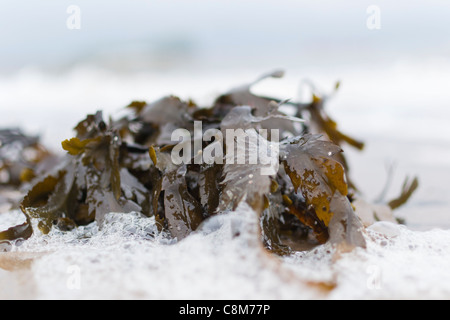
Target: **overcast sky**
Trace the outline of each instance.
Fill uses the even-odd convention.
[[[377,1],[356,0],[340,1],[284,0],[241,0],[237,1],[221,0],[141,0],[137,1],[73,0],[0,0],[0,72],[13,72],[27,66],[66,67],[82,61],[110,65],[125,57],[131,57],[135,64],[125,64],[124,68],[140,66],[151,68],[159,64],[165,67],[177,67],[181,64],[203,65],[207,67],[236,66],[251,64],[263,68],[273,65],[295,66],[314,63],[328,64],[387,63],[404,59],[420,59],[437,56],[447,58],[450,54],[450,4],[449,0]],[[77,5],[81,11],[81,30],[69,30],[66,25],[68,17],[67,8],[71,5]],[[369,15],[366,11],[371,4],[380,7],[381,30],[369,30],[366,25]]]

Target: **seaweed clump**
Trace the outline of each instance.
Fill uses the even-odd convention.
[[[0,242],[30,237],[32,233],[31,220],[36,218],[40,232],[47,234],[53,228],[68,230],[97,221],[101,226],[107,213],[114,212],[126,213],[139,212],[156,220],[160,231],[164,230],[179,241],[196,230],[209,217],[234,210],[244,200],[253,208],[260,223],[262,241],[267,249],[278,254],[286,254],[294,250],[309,248],[329,241],[351,247],[365,247],[363,226],[353,210],[352,203],[356,190],[348,175],[348,166],[341,148],[343,142],[362,150],[364,144],[340,132],[336,123],[325,112],[324,103],[327,97],[315,92],[310,103],[298,103],[254,95],[251,91],[251,85],[242,86],[218,97],[210,107],[201,107],[190,101],[184,101],[174,96],[168,96],[152,103],[134,101],[127,107],[128,115],[120,119],[104,119],[101,112],[90,115],[75,127],[76,136],[61,143],[66,155],[58,159],[57,163],[39,175],[33,174],[25,180],[33,184],[19,206],[27,218],[25,223],[0,234]],[[259,79],[283,76],[282,72],[274,72]],[[285,106],[295,111],[288,115]]]

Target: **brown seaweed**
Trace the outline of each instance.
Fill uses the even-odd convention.
[[[21,209],[26,215],[26,223],[0,233],[0,241],[30,238],[32,231],[30,220],[37,220],[41,232],[48,233],[54,228],[65,231],[96,221],[101,227],[105,222],[105,215],[111,212],[125,213],[138,212],[155,219],[160,231],[165,230],[174,238],[181,240],[193,233],[209,217],[234,210],[242,201],[246,201],[254,210],[260,220],[261,239],[268,250],[281,255],[328,242],[349,248],[365,246],[362,226],[354,212],[351,203],[355,189],[348,176],[348,166],[341,152],[344,142],[361,150],[364,144],[340,132],[336,123],[325,113],[324,106],[328,97],[315,92],[311,103],[299,103],[255,95],[251,91],[252,85],[268,77],[281,77],[283,73],[277,71],[264,76],[253,82],[219,96],[211,106],[199,106],[191,101],[184,101],[175,96],[168,96],[154,102],[134,101],[127,108],[128,114],[121,119],[105,121],[101,112],[89,115],[75,127],[76,136],[61,142],[66,154],[44,171],[36,171],[33,165],[22,166],[22,182],[31,182],[31,187],[21,203]],[[389,204],[394,208],[404,203],[418,187],[415,179],[411,184],[406,183],[400,197]],[[16,134],[16,138],[36,150],[43,150],[35,140]],[[183,129],[189,138],[182,141],[172,141],[171,135],[175,129]],[[244,139],[234,147],[239,138],[228,139],[228,130],[241,130]],[[248,160],[260,153],[262,149],[268,161],[255,163]],[[172,158],[172,152],[181,152],[186,163],[175,163]],[[283,105],[293,106],[297,111],[291,115],[280,110]],[[202,162],[204,154],[214,154],[214,162]],[[46,153],[42,151],[34,162],[39,163]],[[7,161],[2,158],[0,170],[5,170]],[[204,136],[208,130],[215,130],[216,135]],[[0,139],[9,134],[0,130]],[[200,133],[195,121],[201,121]],[[271,129],[278,129],[277,136]]]

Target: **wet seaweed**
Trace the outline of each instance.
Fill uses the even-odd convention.
[[[365,247],[364,229],[352,207],[353,196],[357,191],[348,174],[348,165],[342,152],[344,143],[361,150],[363,143],[340,132],[335,121],[330,118],[324,110],[328,96],[314,92],[310,103],[299,103],[255,95],[251,91],[252,85],[268,77],[280,78],[284,74],[278,71],[263,76],[253,83],[236,88],[218,97],[211,106],[198,106],[192,101],[184,101],[175,96],[168,96],[154,102],[135,101],[126,107],[127,115],[119,119],[104,119],[102,112],[89,115],[74,128],[76,136],[63,141],[62,148],[65,152],[52,166],[44,165],[50,156],[36,139],[11,131],[0,131],[0,140],[3,144],[0,150],[1,170],[6,170],[10,179],[4,183],[19,185],[27,182],[31,186],[19,205],[27,219],[25,223],[0,233],[0,241],[10,241],[29,238],[32,233],[31,220],[36,220],[40,232],[47,234],[54,228],[67,231],[96,221],[101,227],[105,220],[105,214],[112,212],[123,213],[138,212],[155,219],[159,228],[179,240],[186,238],[210,217],[232,211],[244,200],[250,205],[260,221],[261,240],[268,250],[281,255],[297,250],[305,250],[328,241],[348,248]],[[27,159],[19,152],[19,161],[13,165],[6,156],[4,146],[17,143],[35,150],[35,159]],[[400,197],[388,203],[393,209],[405,203],[418,186],[415,179],[411,184],[406,183]],[[173,134],[178,129],[183,129],[184,139],[173,141]],[[230,130],[240,131],[246,137],[236,145],[240,137],[230,136]],[[295,109],[294,115],[282,110],[285,104]],[[255,162],[250,160],[263,154],[265,161]],[[185,161],[174,161],[174,153]]]

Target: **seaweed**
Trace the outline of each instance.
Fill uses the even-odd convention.
[[[400,207],[406,203],[417,189],[419,185],[419,182],[417,177],[416,177],[411,181],[410,182],[409,178],[406,178],[403,185],[400,196],[398,198],[391,200],[388,204],[391,209],[394,210]]]
[[[13,241],[21,239],[27,240],[32,234],[33,233],[30,221],[28,217],[26,222],[20,225],[15,226],[10,228],[5,231],[0,232],[0,243]]]
[[[51,157],[52,155],[40,142],[38,137],[26,135],[20,129],[2,129],[0,132],[0,186],[13,186],[17,187],[24,183],[29,182],[39,174],[38,169],[38,164]]]
[[[19,129],[2,129],[0,132],[0,214],[13,209],[19,208],[20,198],[24,198],[21,189],[33,182],[39,175],[47,169],[50,163],[54,160],[54,156],[40,143],[39,137],[26,135]],[[30,217],[26,215],[24,223],[16,226],[11,227],[6,230],[0,232],[0,244],[23,239],[28,239],[33,233]]]
[[[112,212],[124,213],[139,212],[156,220],[159,231],[166,231],[175,239],[182,240],[197,230],[205,220],[215,215],[227,214],[244,201],[250,205],[259,221],[262,242],[269,251],[282,255],[298,250],[306,250],[328,241],[346,248],[365,247],[364,228],[353,210],[352,202],[357,191],[348,174],[348,166],[342,152],[344,142],[358,149],[363,149],[363,143],[340,132],[336,123],[325,112],[325,103],[328,97],[315,92],[310,104],[255,95],[250,91],[254,84],[268,77],[280,78],[284,72],[276,71],[260,77],[255,81],[232,90],[218,97],[211,106],[198,106],[192,101],[184,101],[175,96],[164,97],[154,102],[134,101],[126,107],[127,113],[123,118],[105,121],[101,112],[89,115],[75,127],[76,136],[61,142],[65,154],[52,166],[36,174],[34,166],[28,166],[22,175],[24,181],[33,182],[20,206],[27,219],[26,223],[0,233],[0,241],[11,241],[19,238],[28,239],[33,231],[30,220],[36,220],[39,230],[46,234],[54,228],[65,231],[96,221],[101,226],[105,223],[105,214]],[[406,184],[400,198],[390,203],[393,209],[407,201],[417,187],[417,180]],[[23,138],[24,144],[36,147],[36,141]],[[291,114],[283,109],[287,104],[296,110]]]

